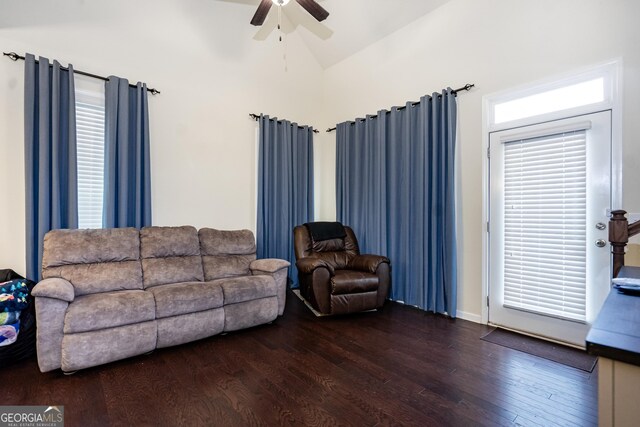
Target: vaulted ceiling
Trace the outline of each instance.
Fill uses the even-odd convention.
[[[286,33],[297,32],[323,68],[333,65],[439,7],[450,0],[317,0],[331,15],[320,24],[294,1],[283,7],[283,28]],[[254,40],[261,41],[277,36],[277,10],[273,6],[266,20],[262,27],[256,27]],[[238,25],[248,25],[260,1],[256,0],[215,0],[217,1],[236,4],[238,8],[246,9],[246,22],[239,22]]]
[[[131,22],[143,37],[161,30],[164,37],[172,37],[172,15],[179,14],[192,17],[195,27],[206,28],[218,48],[228,52],[242,49],[248,43],[264,43],[278,38],[277,21],[278,13],[276,7],[272,7],[262,27],[251,27],[250,22],[260,0],[159,0],[155,3],[143,2],[84,0],[66,0],[62,2],[51,0],[0,0],[0,29],[27,29],[32,26],[65,27],[82,25],[91,26],[115,23],[121,28],[124,22]],[[323,69],[337,63],[432,11],[450,0],[316,0],[331,14],[322,22],[318,22],[293,0],[282,8],[283,16],[282,21],[285,34],[295,33],[301,38]]]

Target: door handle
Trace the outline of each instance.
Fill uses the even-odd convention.
[[[595,242],[595,244],[596,246],[601,248],[605,246],[606,246],[606,241],[602,239],[597,239]]]
[[[606,225],[604,223],[600,222],[598,222],[595,226],[596,229],[598,230],[602,230],[606,229]]]

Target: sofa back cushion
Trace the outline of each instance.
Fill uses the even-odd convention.
[[[68,280],[74,287],[75,296],[112,291],[142,289],[142,274],[140,260],[140,249],[139,232],[134,228],[119,228],[117,229],[55,230],[49,231],[44,238],[44,247],[42,263],[43,273],[43,278],[59,277]]]
[[[169,227],[155,227],[143,227],[140,232],[140,242],[144,288],[171,283],[200,281],[204,280],[197,229],[191,226]]]
[[[230,231],[207,228],[199,229],[200,249],[202,256],[205,280],[209,281],[221,278],[230,277],[242,276],[251,274],[249,267],[251,262],[256,259],[256,247],[253,233],[249,230],[234,230]]]

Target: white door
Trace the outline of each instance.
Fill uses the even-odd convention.
[[[611,111],[606,111],[490,133],[489,323],[539,336],[582,346],[587,332],[609,290],[610,252],[607,240],[608,210],[611,204]]]

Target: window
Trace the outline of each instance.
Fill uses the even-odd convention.
[[[78,228],[102,228],[104,168],[104,152],[105,120],[104,89],[103,85],[76,77],[76,119],[77,141],[78,189]]]
[[[543,81],[499,93],[485,98],[485,109],[487,113],[487,123],[489,131],[493,131],[511,128],[560,119],[564,117],[591,113],[595,111],[610,109],[613,101],[617,96],[617,81],[619,80],[620,64],[615,61],[567,76],[554,79],[550,81]]]
[[[599,103],[605,101],[604,86],[605,82],[603,77],[559,88],[505,102],[499,103],[494,106],[494,117],[495,123],[502,123],[516,120],[593,104]]]

